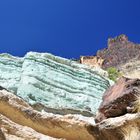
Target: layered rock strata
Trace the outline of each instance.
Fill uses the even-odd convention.
[[[55,115],[50,113],[40,112],[36,111],[24,101],[18,97],[9,92],[5,90],[1,90],[0,93],[0,125],[2,130],[2,134],[0,133],[3,138],[5,137],[8,140],[8,138],[11,140],[15,140],[17,139],[15,138],[20,138],[16,140],[28,139],[42,139],[49,140],[53,139],[58,138],[69,140],[118,140],[128,138],[133,138],[130,140],[139,140],[140,136],[140,132],[139,128],[140,124],[140,115],[139,113],[133,114],[127,114],[123,116],[114,118],[107,119],[101,122],[102,123],[95,124],[94,119],[95,118],[89,117],[84,117],[80,115],[64,115],[66,116],[59,115]],[[51,136],[51,137],[45,136],[47,135]],[[50,138],[52,137],[56,137],[54,138]]]
[[[17,87],[18,89],[21,74],[23,61],[23,58],[15,57],[12,56],[8,54],[0,54],[0,86],[1,86],[15,93],[17,92]]]
[[[100,69],[91,69],[87,66],[79,64],[73,61],[59,57],[57,57],[47,53],[40,53],[30,52],[23,58],[14,57],[6,54],[0,54],[0,85],[9,90],[13,92],[17,95],[21,97],[29,103],[34,106],[36,106],[40,110],[44,109],[45,111],[62,114],[75,113],[79,113],[88,116],[93,116],[97,110],[98,107],[101,101],[102,96],[104,92],[110,85],[109,81],[102,76],[105,72]],[[39,108],[38,104],[40,105]]]
[[[26,126],[31,128],[35,130],[40,133],[54,137],[61,138],[65,138],[68,140],[77,140],[75,139],[82,140],[94,140],[93,136],[89,133],[86,127],[91,124],[95,124],[93,118],[89,118],[76,115],[77,116],[68,115],[64,116],[51,114],[52,113],[45,113],[38,112],[36,111],[25,102],[21,99],[11,93],[4,90],[3,89],[0,93],[0,113],[8,118],[12,121],[18,124]]]

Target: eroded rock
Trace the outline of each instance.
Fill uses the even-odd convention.
[[[58,139],[47,136],[37,132],[31,128],[28,128],[30,127],[20,125],[12,121],[6,117],[1,114],[0,115],[0,124],[2,131],[3,135],[5,138],[5,140],[58,140]],[[0,136],[1,138],[3,137],[1,136]],[[4,140],[3,138],[2,140]]]
[[[111,67],[115,67],[119,69],[120,65],[126,64],[128,62],[132,59],[134,59],[136,58],[138,61],[140,57],[140,44],[136,44],[132,42],[129,41],[127,36],[125,35],[122,35],[118,36],[114,38],[110,38],[108,41],[108,48],[106,48],[97,52],[97,57],[99,57],[103,59],[104,61],[102,67],[106,69],[107,68]]]
[[[0,125],[3,132],[5,134],[6,140],[14,140],[37,139],[41,139],[45,138],[45,140],[49,140],[53,139],[58,138],[69,140],[120,140],[126,138],[138,138],[135,140],[138,140],[139,136],[139,132],[140,120],[140,115],[139,113],[133,114],[127,114],[123,116],[112,118],[106,119],[99,123],[95,124],[94,119],[93,117],[86,117],[79,115],[55,115],[51,113],[41,112],[36,111],[24,101],[15,95],[5,90],[1,90],[0,93]],[[133,128],[134,126],[135,130],[131,128]],[[132,139],[127,139],[130,140],[134,140]]]
[[[14,57],[7,54],[0,54],[0,85],[11,91],[25,100],[31,105],[42,104],[43,108],[38,108],[41,110],[45,108],[46,111],[53,110],[57,113],[60,114],[78,113],[87,116],[93,116],[96,112],[101,101],[102,96],[104,92],[110,85],[109,80],[103,77],[104,71],[99,68],[97,69],[92,69],[89,67],[70,60],[59,57],[46,53],[42,53],[28,52],[24,58]]]
[[[0,127],[0,140],[6,140],[5,136]]]
[[[109,88],[105,93],[103,97],[103,100],[99,108],[99,113],[96,118],[97,121],[100,121],[106,118],[115,117],[126,114],[127,112],[131,112],[133,105],[134,101],[135,101],[137,96],[140,95],[140,79],[131,79],[123,77],[122,78],[118,80],[116,84]]]
[[[60,115],[56,115],[49,113],[43,112],[45,113],[41,113],[32,109],[28,104],[21,99],[11,93],[4,90],[3,90],[1,91],[0,92],[0,113],[8,118],[12,121],[18,124],[26,126],[31,128],[40,133],[54,137],[59,138],[65,138],[69,140],[77,140],[75,139],[82,140],[94,140],[94,138],[88,131],[86,127],[92,124],[95,124],[93,118],[89,118],[81,116],[76,115],[68,115],[64,116]]]

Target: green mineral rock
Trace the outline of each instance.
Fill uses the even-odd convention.
[[[7,54],[0,54],[0,86],[6,88],[22,98],[32,105],[35,106],[41,106],[44,110],[61,114],[73,113],[78,114],[80,113],[87,116],[95,114],[101,102],[102,96],[105,91],[110,85],[110,83],[108,79],[104,77],[105,73],[104,71],[98,68],[94,69],[89,68],[89,67],[70,60],[55,56],[47,53],[43,53],[29,52],[23,58],[15,57],[11,56]]]

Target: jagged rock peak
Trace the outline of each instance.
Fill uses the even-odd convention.
[[[121,64],[122,65],[125,64],[131,60],[131,59],[135,59],[135,57],[138,61],[140,57],[140,45],[138,44],[136,44],[130,41],[128,41],[128,37],[125,35],[121,35],[119,36],[114,38],[110,38],[108,41],[108,47],[104,49],[98,51],[97,53],[97,57],[99,57],[103,59],[104,61],[102,67],[103,68],[105,69],[110,67],[114,67],[119,68]]]
[[[118,36],[117,36],[114,38],[109,38],[108,41],[108,47],[111,47],[113,43],[122,42],[123,43],[128,42],[128,37],[126,35],[122,34]]]

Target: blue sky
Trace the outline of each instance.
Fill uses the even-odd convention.
[[[140,0],[4,0],[0,2],[0,53],[8,52],[8,53],[19,56],[23,56],[27,51],[49,52],[63,57],[72,58],[77,58],[81,55],[94,55],[98,49],[106,47],[108,37],[113,37],[123,33],[124,34],[128,35],[130,40],[135,42],[140,43]]]

